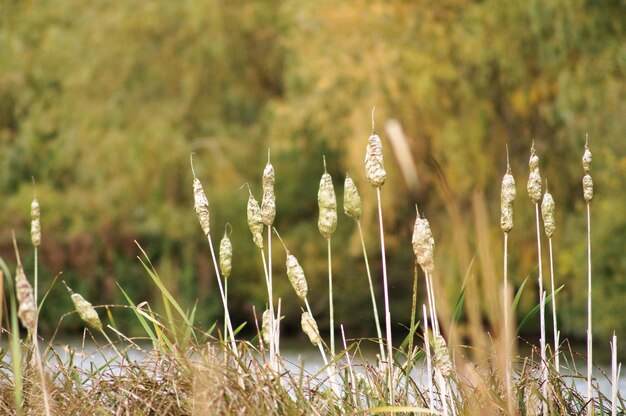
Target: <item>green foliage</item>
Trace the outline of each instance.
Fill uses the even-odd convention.
[[[363,194],[366,239],[375,253],[373,192],[364,179],[362,164],[371,106],[376,105],[376,128],[385,141],[384,119],[397,117],[409,137],[420,180],[418,193],[406,189],[387,140],[384,144],[389,179],[383,194],[390,258],[393,316],[408,317],[411,261],[408,223],[415,201],[435,225],[439,271],[452,305],[470,261],[459,253],[476,251],[477,242],[467,237],[462,250],[448,206],[454,200],[465,223],[472,224],[472,194],[485,192],[496,239],[499,183],[505,167],[505,143],[509,144],[519,194],[510,245],[521,248],[511,255],[512,278],[518,288],[534,263],[532,208],[524,192],[530,139],[536,139],[542,169],[557,203],[556,278],[571,311],[562,315],[566,331],[584,335],[584,213],[580,188],[582,145],[586,131],[590,136],[597,196],[592,209],[596,253],[594,267],[598,308],[619,304],[625,266],[617,260],[625,239],[626,213],[622,203],[626,182],[625,107],[626,99],[623,3],[556,0],[511,3],[457,0],[435,2],[349,0],[341,3],[288,0],[143,2],[135,0],[122,3],[30,0],[0,2],[0,193],[2,197],[1,254],[9,253],[9,229],[21,230],[24,244],[34,175],[42,211],[41,283],[44,288],[60,270],[71,285],[96,303],[126,303],[114,282],[119,282],[133,299],[149,299],[159,294],[146,286],[134,240],[145,246],[169,292],[189,311],[197,298],[201,302],[195,321],[207,327],[221,314],[206,244],[193,217],[188,153],[197,152],[196,171],[208,191],[215,239],[228,221],[233,225],[234,264],[230,294],[234,323],[251,319],[250,302],[262,309],[264,298],[259,254],[250,241],[245,222],[246,193],[237,188],[249,181],[258,198],[266,148],[270,145],[276,170],[277,226],[304,263],[313,290],[324,285],[324,241],[315,239],[316,189],[321,173],[321,155],[326,155],[339,197],[344,172],[349,171]],[[365,275],[350,258],[359,251],[353,228],[341,214],[335,249],[337,285],[348,291]],[[370,325],[353,318],[352,308],[367,301],[367,291],[359,287],[347,301],[337,300],[337,316],[355,328]],[[41,320],[51,328],[70,303],[49,303]],[[617,321],[596,326],[603,334],[626,329],[626,323]],[[520,299],[520,318],[538,302],[531,296]],[[289,293],[288,283],[277,279],[277,294]],[[313,309],[326,310],[322,298]],[[274,263],[282,267],[282,252]]]

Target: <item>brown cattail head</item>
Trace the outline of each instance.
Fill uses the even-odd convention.
[[[324,169],[325,171],[321,178],[318,193],[318,203],[319,209],[318,228],[323,237],[327,239],[331,238],[337,226],[337,203],[331,176],[326,171],[326,164],[324,158]]]
[[[41,243],[41,237],[40,214],[40,206],[35,196],[31,204],[31,240],[34,247],[38,247]]]
[[[530,198],[535,204],[539,203],[541,196],[542,180],[540,175],[539,166],[539,159],[536,154],[534,142],[533,140],[531,147],[531,155],[529,161],[530,174],[527,186],[527,190]]]
[[[425,273],[432,274],[434,271],[434,250],[435,244],[428,220],[421,218],[418,211],[415,223],[412,239],[413,250],[418,263],[424,271]]]
[[[219,256],[219,260],[220,266],[224,279],[228,278],[232,270],[232,245],[229,236],[228,229],[231,225],[227,223],[224,235],[220,243]]]
[[[347,215],[356,220],[359,220],[361,215],[361,199],[356,186],[354,182],[350,176],[347,174],[344,183],[344,211]]]
[[[592,161],[592,155],[589,149],[588,142],[588,135],[586,141],[584,148],[584,153],[582,159],[583,168],[585,173],[589,173],[590,171],[590,165]]]
[[[269,151],[268,153],[268,161],[264,170],[262,179],[263,195],[261,205],[261,215],[263,224],[270,226],[273,224],[276,213],[276,206],[274,189],[275,179],[275,172],[273,167],[269,160]]]
[[[256,246],[261,249],[263,248],[263,225],[261,213],[261,209],[258,202],[253,195],[249,187],[248,186],[249,193],[249,197],[247,207],[247,219],[249,227],[253,237],[253,240]]]
[[[270,333],[270,327],[271,323],[270,322],[271,314],[269,309],[265,310],[262,316],[262,336],[263,340],[266,344],[270,344],[271,338]]]
[[[542,200],[541,209],[544,226],[545,233],[548,238],[552,237],[554,233],[556,228],[554,216],[555,207],[555,203],[553,198],[547,189]]]
[[[309,338],[312,344],[315,346],[319,345],[322,341],[319,332],[317,324],[314,318],[307,312],[302,312],[301,323],[302,328],[305,333]]]
[[[586,174],[583,178],[582,182],[583,190],[583,196],[586,203],[589,204],[591,201],[593,197],[593,182],[590,174]]]
[[[516,196],[515,180],[511,172],[510,166],[508,162],[508,152],[507,155],[507,171],[502,180],[501,195],[501,228],[504,233],[510,232],[513,227],[513,206]]]
[[[386,172],[384,168],[384,164],[381,139],[374,131],[374,115],[375,107],[372,110],[372,133],[369,138],[366,150],[365,163],[366,176],[368,180],[373,187],[381,187],[384,183],[386,179]]]
[[[71,296],[74,306],[80,317],[84,322],[94,329],[98,331],[102,331],[103,327],[97,312],[94,308],[91,303],[84,299],[81,295],[77,293],[73,293]]]
[[[200,180],[196,177],[194,168],[193,167],[193,152],[190,156],[190,160],[192,172],[194,177],[193,182],[194,204],[194,208],[198,217],[201,227],[205,235],[208,236],[210,232],[210,219],[208,206],[209,206],[207,198]]]
[[[34,299],[32,286],[28,281],[21,263],[18,259],[15,277],[16,287],[16,295],[18,302],[18,315],[24,327],[28,329],[28,331],[32,333],[35,331],[37,319],[37,307]]]
[[[445,340],[442,335],[436,334],[434,338],[434,364],[437,369],[441,372],[444,378],[448,378],[452,372],[452,365],[449,354],[447,346]]]
[[[307,283],[304,272],[298,261],[296,257],[287,252],[286,266],[287,270],[287,274],[290,282],[293,288],[297,295],[300,299],[305,300],[308,292],[308,288]]]

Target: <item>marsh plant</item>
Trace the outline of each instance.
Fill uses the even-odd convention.
[[[223,325],[200,328],[194,321],[196,306],[188,310],[179,304],[162,280],[143,248],[138,244],[140,262],[161,296],[160,305],[134,301],[119,287],[128,304],[95,306],[66,285],[76,312],[85,324],[85,338],[91,339],[104,359],[103,366],[80,367],[74,354],[64,361],[53,347],[56,339],[39,340],[36,320],[50,290],[40,300],[37,288],[37,249],[42,243],[39,204],[35,197],[32,206],[32,244],[35,251],[34,263],[35,291],[30,284],[15,243],[15,281],[4,259],[0,259],[1,289],[7,288],[8,301],[0,311],[8,310],[4,331],[10,338],[2,352],[5,357],[0,385],[0,414],[173,414],[251,414],[312,415],[341,414],[524,415],[625,414],[626,408],[617,387],[621,366],[617,361],[617,336],[611,337],[611,397],[600,392],[592,363],[590,211],[593,192],[590,171],[591,155],[587,141],[583,158],[583,197],[587,207],[588,283],[587,376],[580,375],[573,365],[575,353],[564,346],[556,324],[558,281],[554,274],[552,237],[556,229],[555,202],[542,180],[534,141],[530,148],[528,194],[536,215],[538,304],[523,320],[539,318],[539,346],[528,356],[516,356],[515,313],[524,285],[514,295],[508,268],[509,236],[513,231],[516,184],[507,155],[507,168],[501,184],[501,226],[504,246],[501,307],[503,318],[494,338],[488,361],[479,363],[464,356],[465,347],[451,345],[438,310],[437,279],[443,279],[436,266],[434,225],[416,208],[412,239],[405,244],[415,257],[412,309],[393,321],[390,310],[381,192],[386,179],[383,157],[383,140],[374,130],[374,114],[372,110],[372,133],[364,143],[365,157],[364,172],[352,174],[364,176],[376,192],[378,236],[366,235],[361,228],[362,202],[354,177],[346,174],[343,193],[344,221],[356,221],[366,272],[361,283],[369,286],[373,313],[372,338],[350,339],[340,321],[336,326],[333,310],[332,237],[339,221],[336,192],[325,158],[317,198],[319,208],[318,227],[328,249],[328,293],[315,293],[314,297],[328,299],[330,331],[327,338],[319,331],[318,318],[325,315],[310,305],[311,290],[298,256],[305,255],[300,244],[283,237],[273,223],[276,216],[275,169],[268,158],[262,177],[263,196],[260,205],[248,184],[247,220],[251,234],[249,242],[260,250],[268,303],[253,324],[258,335],[246,340],[230,320],[227,283],[238,270],[237,250],[230,239],[233,226],[227,225],[216,254],[213,243],[209,200],[191,162],[193,205],[212,260],[223,311]],[[301,329],[320,354],[322,363],[314,373],[290,367],[280,353],[280,321],[284,315],[300,315]],[[288,279],[300,304],[300,310],[282,310],[282,298],[274,299],[273,279]],[[118,330],[115,317],[121,309],[129,310],[143,329],[143,337],[130,337]],[[272,237],[277,237],[285,253],[286,276],[273,273]],[[550,296],[543,288],[541,239],[548,238],[550,265]],[[369,238],[380,242],[380,274],[374,273],[365,246]],[[410,318],[407,337],[393,343],[391,325]],[[545,307],[551,303],[554,347],[547,348]],[[382,288],[385,331],[381,327],[375,287]],[[454,308],[453,323],[459,320],[465,295],[463,288]],[[587,380],[587,392],[581,392],[573,386],[576,378]],[[364,351],[372,341],[377,351],[375,359]],[[545,237],[540,231],[540,208]],[[22,337],[18,320],[27,331]],[[340,343],[334,338],[339,327]],[[48,347],[39,350],[40,340]]]

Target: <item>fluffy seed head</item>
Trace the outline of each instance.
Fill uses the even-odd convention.
[[[592,161],[592,155],[589,149],[588,144],[589,143],[586,143],[584,149],[584,153],[582,159],[583,168],[585,173],[589,173],[590,171],[590,165]]]
[[[258,201],[254,197],[249,189],[249,197],[247,207],[247,219],[249,227],[253,237],[253,240],[256,246],[261,249],[263,248],[263,225],[260,207]]]
[[[418,211],[414,227],[412,239],[413,250],[418,263],[424,271],[426,273],[432,274],[434,271],[434,252],[435,244],[428,220],[420,218]]]
[[[31,204],[31,240],[34,247],[38,247],[41,243],[41,237],[40,214],[40,207],[38,202],[36,198],[34,198]]]
[[[36,325],[37,309],[33,294],[33,290],[31,285],[28,281],[21,263],[18,262],[18,265],[16,269],[15,279],[16,285],[16,295],[18,302],[18,315],[24,327],[28,329],[29,332],[34,332]]]
[[[361,215],[361,199],[356,186],[354,182],[350,176],[347,174],[344,183],[344,211],[347,215],[356,220],[359,220]]]
[[[542,181],[539,169],[539,159],[535,151],[534,141],[531,146],[531,155],[529,161],[530,174],[527,186],[527,190],[530,198],[535,204],[539,203],[541,196]]]
[[[373,187],[381,187],[384,183],[386,179],[386,172],[384,168],[382,146],[381,138],[377,134],[372,134],[369,138],[366,150],[365,163],[366,176],[368,180]]]
[[[331,176],[326,172],[322,175],[318,192],[318,204],[319,208],[318,229],[324,238],[329,239],[335,231],[337,224],[337,203]]]
[[[71,296],[74,306],[80,317],[84,322],[94,329],[98,331],[102,331],[103,327],[97,312],[93,307],[91,303],[84,299],[81,295],[77,293],[73,293]]]
[[[506,233],[510,232],[513,227],[513,206],[516,196],[515,180],[510,170],[510,166],[507,166],[507,171],[502,180],[501,195],[501,225],[502,231]]]
[[[286,262],[287,272],[288,277],[291,284],[298,297],[303,300],[307,297],[308,289],[307,283],[304,272],[298,261],[296,257],[288,253]]]
[[[582,182],[583,190],[583,195],[584,199],[588,205],[590,203],[593,197],[593,182],[591,176],[587,173],[583,178]]]
[[[310,340],[313,345],[316,346],[321,343],[321,339],[316,321],[308,312],[303,312],[301,319],[301,325],[303,330]]]
[[[450,376],[452,372],[452,366],[447,346],[444,338],[440,334],[436,334],[434,338],[434,366],[440,370],[445,379]]]
[[[269,160],[264,170],[262,179],[263,195],[261,205],[261,213],[262,221],[265,225],[270,226],[273,224],[276,213],[276,206],[274,189],[275,177],[275,172],[273,167]]]
[[[270,327],[271,323],[270,322],[271,314],[269,309],[265,310],[262,316],[262,334],[263,340],[266,344],[270,344],[271,339],[270,334]]]
[[[541,206],[541,209],[545,232],[547,237],[550,238],[552,237],[554,233],[556,228],[554,216],[555,207],[555,203],[553,198],[551,194],[546,189]]]
[[[219,259],[220,267],[222,274],[225,279],[229,277],[232,269],[232,245],[230,240],[226,231],[220,243],[219,255]]]
[[[205,235],[208,236],[210,232],[210,219],[208,206],[209,206],[207,198],[202,185],[199,179],[196,176],[193,181],[194,203],[194,208],[198,217],[201,227]]]

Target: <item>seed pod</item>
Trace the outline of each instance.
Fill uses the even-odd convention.
[[[194,202],[194,208],[198,217],[200,224],[205,235],[208,236],[210,232],[210,219],[208,206],[209,206],[207,198],[200,180],[195,176],[193,182]]]
[[[541,196],[542,180],[540,175],[539,166],[539,159],[535,152],[534,141],[531,147],[531,155],[529,161],[530,173],[528,182],[527,186],[527,190],[530,198],[535,204],[539,203]]]
[[[434,250],[435,244],[428,220],[420,218],[418,211],[415,223],[412,239],[413,250],[418,263],[424,271],[425,273],[432,274],[434,271]]]
[[[318,193],[318,204],[319,208],[318,229],[324,238],[329,239],[335,231],[337,224],[337,203],[331,176],[325,171],[321,178]]]
[[[555,207],[555,203],[553,198],[547,189],[543,198],[541,206],[542,215],[544,226],[545,233],[548,238],[552,237],[556,228],[554,216]]]
[[[434,365],[442,374],[446,378],[450,376],[452,372],[452,366],[449,354],[445,340],[440,334],[436,334],[434,338]]]
[[[262,334],[263,340],[266,344],[270,344],[271,339],[270,334],[270,327],[271,323],[270,322],[271,314],[269,309],[265,310],[262,316]]]
[[[268,162],[264,170],[262,181],[263,190],[263,194],[261,206],[261,215],[263,224],[270,226],[273,224],[276,213],[276,206],[274,190],[275,176],[274,168],[269,161],[269,155],[268,157]]]
[[[97,312],[94,308],[91,303],[84,299],[80,294],[76,293],[72,293],[71,298],[77,312],[82,320],[92,328],[98,331],[103,331],[103,326]]]
[[[296,257],[287,252],[287,258],[286,262],[287,274],[290,282],[293,288],[297,295],[300,299],[305,300],[308,292],[308,288],[307,283],[304,272],[298,261]]]
[[[263,248],[263,224],[262,220],[261,211],[258,201],[254,197],[249,188],[249,197],[247,207],[247,219],[249,227],[253,237],[253,240],[256,246],[261,249]]]
[[[354,182],[350,176],[347,174],[344,183],[344,211],[347,215],[356,220],[359,220],[361,215],[361,199],[356,186]]]
[[[583,195],[584,199],[588,205],[590,203],[593,197],[593,182],[591,176],[587,173],[583,178],[582,182],[583,190]]]
[[[41,237],[40,214],[40,206],[35,196],[31,204],[31,240],[34,247],[38,247],[41,243]]]
[[[18,315],[24,327],[28,329],[28,331],[32,333],[36,329],[37,311],[37,307],[34,299],[32,286],[28,281],[21,263],[18,262],[15,275],[16,289],[16,295],[18,302]]]
[[[373,134],[369,137],[366,151],[365,164],[366,176],[371,185],[375,187],[380,187],[384,184],[386,177],[386,172],[384,168],[383,160],[382,143],[380,138],[377,134]]]
[[[301,319],[301,325],[303,330],[310,340],[313,345],[316,346],[322,342],[319,332],[317,324],[314,318],[307,312],[303,312]]]
[[[510,171],[510,167],[507,162],[507,171],[502,180],[501,195],[501,227],[503,232],[506,233],[510,232],[513,227],[513,206],[516,196],[515,180]]]
[[[582,159],[583,168],[585,173],[589,173],[590,171],[590,165],[592,161],[592,155],[589,149],[588,144],[589,143],[586,143],[584,149],[584,153]]]
[[[220,243],[219,256],[219,261],[222,274],[225,279],[229,277],[232,269],[232,245],[227,232],[226,229],[224,235]]]

